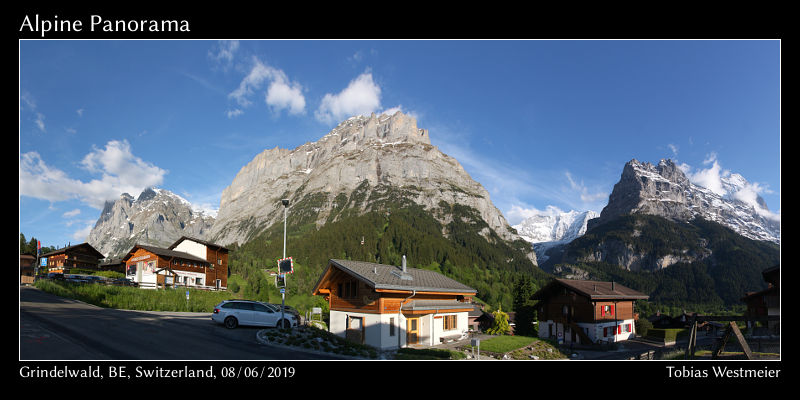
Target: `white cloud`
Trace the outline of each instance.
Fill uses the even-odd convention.
[[[102,175],[99,179],[93,179],[87,182],[70,178],[64,171],[48,166],[37,152],[20,154],[19,180],[20,195],[42,199],[54,202],[72,199],[77,199],[94,208],[101,209],[106,200],[115,200],[123,193],[138,194],[146,187],[160,185],[167,171],[144,161],[132,154],[130,146],[127,141],[109,141],[103,149],[94,148],[92,152],[86,155],[81,162],[81,166],[91,173]]]
[[[79,242],[85,242],[89,235],[95,224],[96,223],[88,223],[80,229],[74,232],[71,237],[75,240]]]
[[[252,103],[251,97],[270,81],[265,97],[265,103],[277,113],[286,108],[290,114],[302,114],[305,110],[305,99],[302,93],[302,86],[296,82],[291,82],[283,71],[264,64],[258,58],[253,57],[253,66],[248,74],[240,83],[239,87],[227,96],[235,100],[240,107],[249,107]],[[238,116],[243,113],[242,109],[237,109],[237,113],[232,116]],[[232,117],[230,111],[227,116]]]
[[[276,112],[286,108],[290,114],[302,114],[305,110],[305,100],[302,92],[302,88],[297,84],[291,84],[282,80],[275,80],[270,85],[265,98],[267,104],[272,107]]]
[[[570,172],[566,171],[565,174],[571,188],[579,193],[582,202],[587,203],[595,203],[608,197],[607,193],[598,191],[594,193],[590,193],[588,188],[586,186],[582,181],[579,183],[574,180]]]
[[[726,192],[722,182],[722,177],[730,175],[730,171],[723,171],[716,158],[716,153],[711,153],[703,162],[704,165],[712,164],[710,168],[698,170],[697,172],[691,172],[691,167],[685,166],[680,167],[682,168],[691,182],[697,185],[710,190],[718,195],[723,196]]]
[[[44,122],[45,116],[41,113],[36,112],[36,116],[35,123],[39,129],[43,132],[46,132],[46,130]]]
[[[80,118],[81,117],[83,116],[84,109],[82,108],[77,110],[76,111],[76,112]]]
[[[672,144],[669,144],[667,145],[673,154],[674,157],[677,157],[678,153],[678,148],[676,145]]]
[[[754,182],[748,182],[745,178],[740,175],[731,173],[731,171],[723,169],[718,160],[716,153],[710,153],[703,161],[704,165],[711,165],[710,167],[693,172],[691,167],[686,164],[681,164],[681,168],[692,183],[707,189],[720,196],[728,197],[742,202],[753,207],[758,214],[765,218],[780,221],[780,214],[769,211],[761,202],[760,195],[763,193],[772,193],[767,186]]]
[[[66,200],[76,197],[76,193],[82,182],[69,178],[66,173],[58,169],[52,168],[45,164],[38,153],[34,152],[20,154],[19,173],[19,185],[20,195],[29,196],[54,202]]]
[[[331,123],[340,121],[355,115],[367,115],[380,109],[380,103],[381,89],[374,81],[371,73],[365,72],[350,82],[346,88],[337,94],[326,94],[323,98],[320,106],[316,113],[317,119],[326,123]]]
[[[226,113],[227,117],[230,119],[237,117],[243,114],[243,112],[242,110],[237,108],[238,109],[228,110]]]
[[[81,212],[81,210],[79,209],[74,209],[70,211],[68,211],[62,214],[62,217],[69,218],[79,215]]]
[[[225,69],[229,68],[232,65],[235,54],[239,47],[239,41],[235,40],[231,41],[225,40],[220,40],[214,48],[208,52],[208,56],[220,66]]]

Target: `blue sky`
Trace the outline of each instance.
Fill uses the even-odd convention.
[[[668,157],[682,165],[690,176],[707,183],[733,172],[743,175],[776,215],[780,213],[780,41],[696,40],[396,41],[312,41],[24,40],[19,42],[19,74],[20,232],[53,246],[82,242],[100,215],[103,202],[127,191],[135,196],[147,185],[168,189],[202,208],[218,209],[221,192],[245,164],[266,148],[293,148],[318,139],[350,115],[399,109],[418,118],[418,126],[429,130],[432,144],[460,161],[469,174],[489,191],[492,200],[512,225],[537,212],[603,209],[625,163],[633,158],[653,163]]]

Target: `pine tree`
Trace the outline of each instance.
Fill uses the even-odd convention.
[[[510,328],[508,320],[508,314],[502,311],[502,306],[498,310],[492,313],[494,320],[493,326],[487,330],[487,333],[494,335],[505,335],[510,333]]]
[[[536,317],[536,313],[534,305],[535,301],[531,300],[531,296],[535,293],[536,289],[532,280],[528,275],[523,275],[516,281],[513,292],[514,302],[514,310],[516,313],[516,321],[515,334],[526,336],[536,336],[537,333],[534,324]]]

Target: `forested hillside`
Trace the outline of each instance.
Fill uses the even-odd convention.
[[[698,218],[689,223],[680,223],[649,215],[628,215],[590,230],[586,235],[570,243],[566,252],[573,261],[569,265],[561,264],[562,269],[566,267],[573,273],[577,270],[585,272],[587,279],[612,280],[648,294],[650,304],[678,307],[689,309],[720,309],[743,306],[740,300],[748,291],[756,291],[767,288],[760,271],[780,264],[780,248],[772,243],[748,239],[719,224]],[[610,241],[617,241],[633,254],[644,254],[654,258],[672,254],[694,254],[697,258],[691,261],[678,262],[667,267],[651,270],[628,270],[618,265],[597,261],[581,261],[581,258],[596,251]]]
[[[400,266],[402,256],[406,254],[408,267],[434,270],[479,290],[477,297],[494,309],[500,306],[509,311],[512,307],[512,291],[515,281],[524,275],[532,277],[537,286],[543,285],[548,277],[525,256],[527,244],[523,242],[508,244],[495,235],[471,209],[457,205],[440,204],[439,212],[452,214],[451,222],[443,225],[420,207],[412,204],[397,205],[357,216],[347,212],[334,218],[318,230],[303,217],[302,206],[294,210],[288,222],[287,256],[292,256],[295,262],[295,273],[289,278],[288,295],[308,295],[331,258],[350,259]],[[231,261],[231,273],[253,276],[253,271],[266,268],[276,269],[276,260],[282,257],[283,235],[283,223],[274,225],[242,246],[232,246]]]

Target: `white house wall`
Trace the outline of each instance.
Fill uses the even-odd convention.
[[[576,325],[585,332],[594,343],[605,342],[613,343],[630,339],[635,335],[635,324],[633,318],[628,320],[622,320],[599,323],[577,323]],[[552,325],[552,330],[553,338],[557,340],[561,339],[566,343],[571,343],[571,331],[568,331],[569,327],[551,320],[539,322],[538,337],[545,339],[549,337],[550,329]],[[631,332],[624,332],[624,325],[630,324]],[[603,336],[604,328],[608,328],[608,336]],[[623,333],[616,333],[619,331],[618,326],[623,326]],[[580,337],[576,335],[576,340],[580,342]]]
[[[348,317],[357,317],[362,318],[364,325],[364,343],[380,349],[385,349],[405,347],[407,342],[407,318],[401,314],[376,314],[349,312],[330,310],[329,332],[345,339]],[[433,346],[440,344],[442,337],[461,336],[468,332],[468,313],[463,312],[459,313],[431,314],[419,316],[419,344]],[[444,331],[444,318],[437,318],[446,315],[457,315],[457,326],[455,330]],[[391,329],[392,321],[394,326],[394,336],[391,336]]]
[[[174,248],[175,251],[185,252],[201,259],[207,259],[207,250],[205,245],[200,243],[195,242],[190,240],[183,240],[179,245]],[[216,263],[217,260],[211,260]]]

